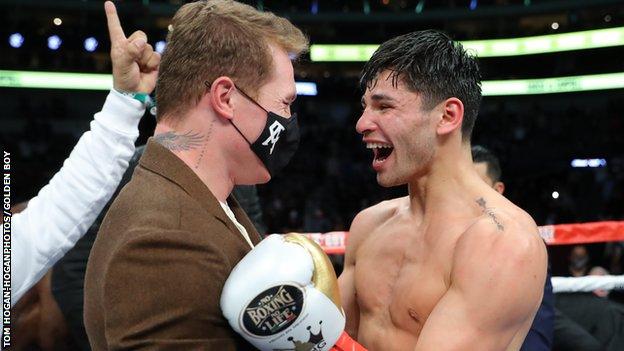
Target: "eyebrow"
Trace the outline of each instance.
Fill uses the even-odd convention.
[[[381,93],[375,93],[369,98],[372,100],[376,102],[385,101],[389,102],[393,102],[396,100],[388,95]],[[364,107],[366,105],[365,100],[363,95],[361,99],[361,103]]]

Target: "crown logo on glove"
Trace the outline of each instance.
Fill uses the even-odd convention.
[[[308,341],[295,340],[292,336],[287,339],[294,344],[294,348],[290,349],[273,349],[273,351],[315,351],[319,350],[326,345],[322,332],[322,321],[319,321],[319,332],[316,334],[311,331],[311,326],[306,326],[309,333]]]

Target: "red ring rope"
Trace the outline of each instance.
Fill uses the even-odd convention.
[[[543,226],[539,227],[540,234],[548,245],[562,245],[592,243],[601,242],[624,241],[624,221],[604,221],[602,222],[596,222],[569,224],[562,224]],[[345,231],[335,231],[326,233],[302,233],[319,244],[324,249],[327,254],[344,254],[345,248],[349,233]]]

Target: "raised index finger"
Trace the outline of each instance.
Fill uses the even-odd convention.
[[[105,1],[105,11],[107,19],[107,22],[111,44],[126,39],[125,35],[121,26],[119,18],[117,14],[116,8],[112,1]]]

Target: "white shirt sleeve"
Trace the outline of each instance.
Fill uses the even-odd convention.
[[[101,111],[97,113],[90,125],[91,129],[83,134],[68,158],[64,162],[63,166],[29,203],[27,209],[12,217],[11,256],[11,305],[15,304],[27,290],[35,284],[86,232],[114,193],[127,167],[135,149],[134,144],[138,135],[138,124],[146,109],[140,102],[111,90]]]

